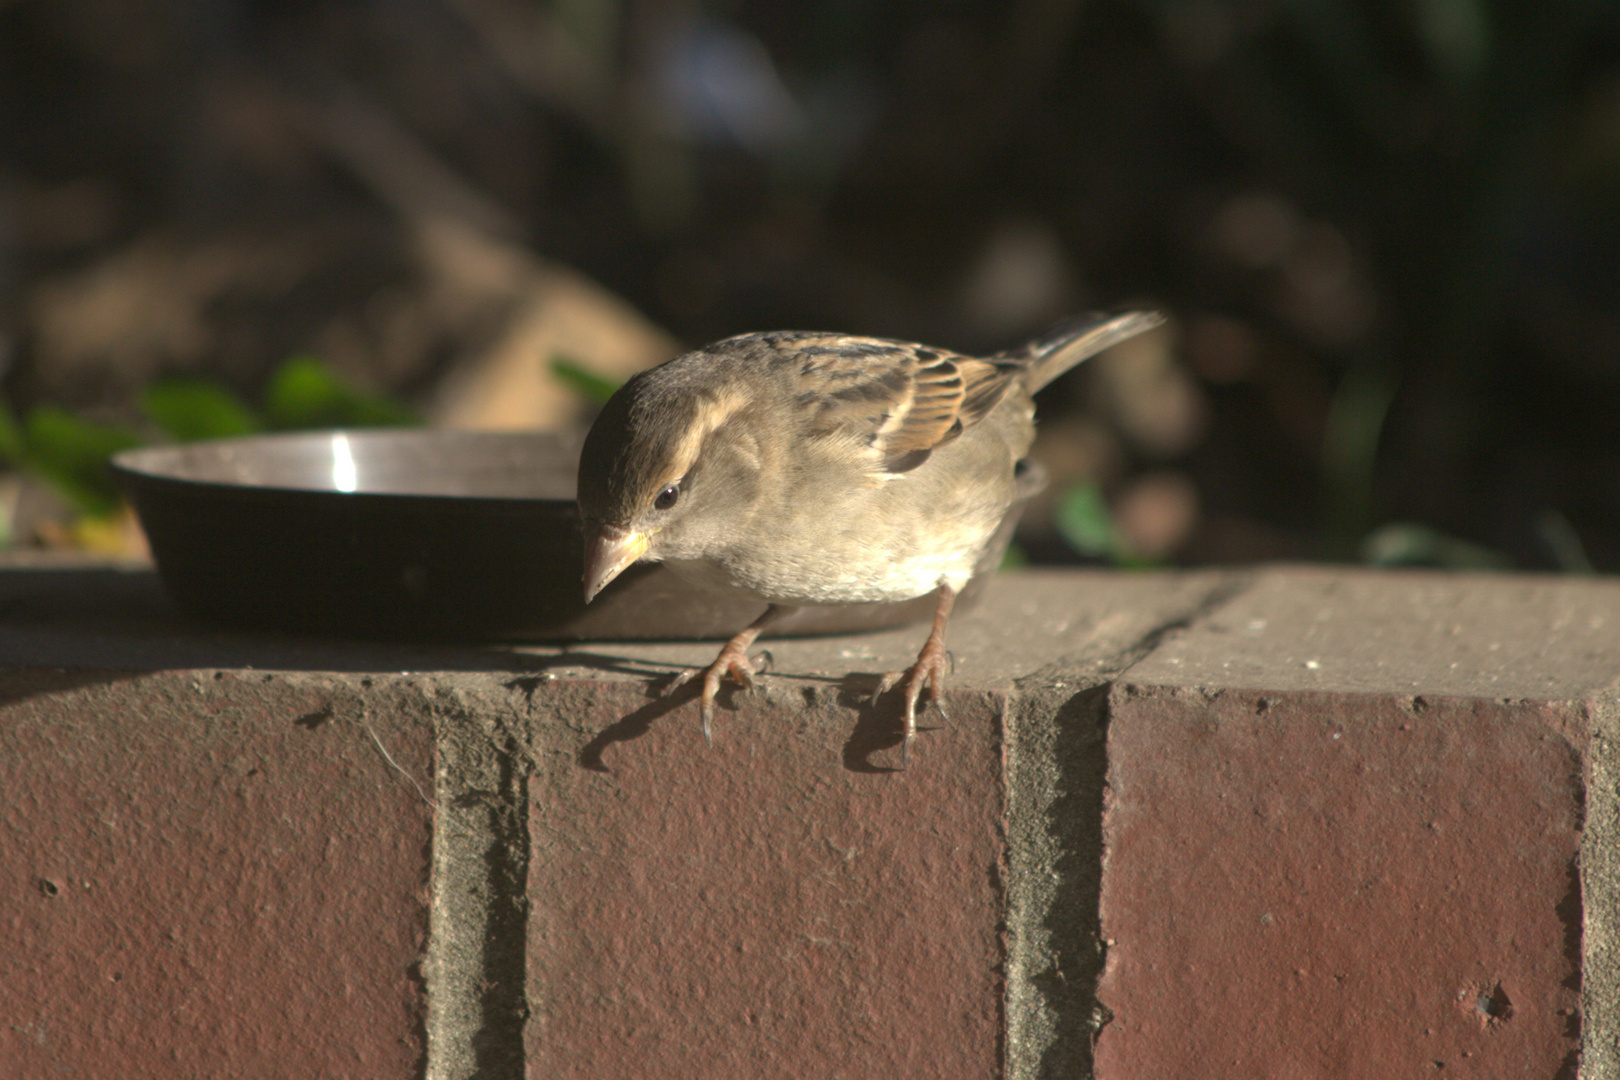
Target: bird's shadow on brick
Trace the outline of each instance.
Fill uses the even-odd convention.
[[[875,673],[850,673],[839,680],[833,698],[839,707],[855,712],[856,721],[841,749],[843,767],[856,773],[881,774],[902,772],[904,688],[898,686],[877,694],[883,675]],[[604,761],[605,752],[615,744],[636,739],[649,733],[654,723],[673,711],[694,703],[701,692],[702,679],[694,679],[679,686],[673,685],[682,672],[655,675],[645,685],[646,703],[600,731],[579,752],[575,760],[581,768],[604,773],[613,771]],[[571,663],[632,674],[647,674],[645,667],[632,668],[619,658],[572,653]],[[716,701],[717,712],[736,711],[739,696],[752,692],[727,680],[722,682]],[[939,715],[930,702],[926,711],[919,710],[918,735],[935,730],[941,725],[923,723],[925,716]],[[893,764],[872,760],[879,753],[887,753]]]
[[[653,723],[669,713],[697,699],[702,689],[702,681],[699,677],[676,687],[682,672],[675,672],[653,678],[645,685],[648,702],[602,730],[581,749],[576,759],[579,766],[592,771],[607,773],[612,771],[603,760],[604,752],[612,745],[642,737],[650,731]],[[716,706],[727,709],[735,709],[735,694],[746,691],[729,682],[723,682],[716,699]]]
[[[904,687],[896,686],[880,694],[876,693],[885,676],[871,673],[851,673],[838,682],[837,705],[853,710],[858,718],[842,750],[842,761],[845,768],[853,772],[882,774],[904,771],[901,759],[904,730],[902,719],[904,708]],[[927,714],[919,709],[917,735],[937,729],[938,725],[929,725],[922,722],[925,715],[939,715],[930,702]],[[889,751],[897,764],[881,764],[872,760],[873,754]]]
[[[612,771],[603,761],[603,753],[613,744],[638,738],[648,733],[653,722],[696,697],[701,688],[701,681],[674,688],[683,671],[668,672],[650,669],[648,661],[603,653],[570,651],[545,659],[544,668],[584,668],[609,673],[638,676],[648,680],[643,684],[648,700],[646,704],[602,730],[579,751],[575,760],[580,767],[597,772],[608,773]],[[505,685],[510,689],[521,690],[531,701],[538,689],[548,681],[549,674],[514,678]],[[724,688],[721,697],[730,701]]]

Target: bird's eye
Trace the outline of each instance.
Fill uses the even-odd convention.
[[[668,510],[676,504],[680,494],[679,484],[671,484],[664,487],[658,494],[653,503],[654,508],[658,510]]]

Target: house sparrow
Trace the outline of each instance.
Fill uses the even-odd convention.
[[[799,605],[897,601],[937,593],[934,627],[911,668],[885,677],[878,692],[904,684],[904,760],[915,733],[917,705],[924,684],[939,707],[948,657],[942,640],[952,605],[1015,498],[1015,468],[1034,440],[1033,393],[1078,362],[1163,322],[1157,313],[1074,319],[1018,349],[979,359],[913,343],[816,332],[764,332],[727,338],[640,373],[611,396],[584,441],[578,479],[578,503],[584,530],[584,588],[587,603],[631,564],[653,560],[698,586],[746,597],[767,605],[762,615],[728,642],[711,665],[678,677],[675,687],[701,673],[700,711],[708,739],[714,700],[724,677],[750,688],[757,668],[746,651],[763,630]]]

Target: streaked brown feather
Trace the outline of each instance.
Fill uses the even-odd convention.
[[[911,343],[836,335],[804,335],[774,343],[801,359],[798,400],[808,409],[807,433],[813,436],[850,436],[870,447],[875,472],[901,473],[923,464],[934,449],[954,439],[990,412],[1006,395],[1020,369],[1017,364],[975,359]]]

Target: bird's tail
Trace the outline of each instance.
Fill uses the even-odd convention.
[[[1029,392],[1034,393],[1069,369],[1116,344],[1162,324],[1166,318],[1159,312],[1139,311],[1116,315],[1091,314],[1068,319],[1025,345],[998,355],[995,359],[1019,364],[1026,369],[1025,382]]]

